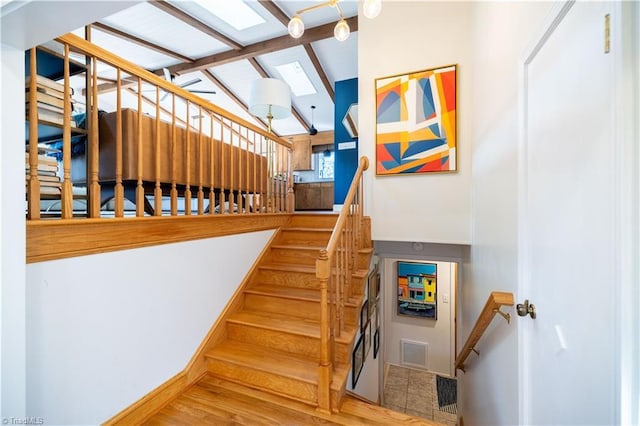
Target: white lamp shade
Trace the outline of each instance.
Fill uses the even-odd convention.
[[[274,119],[285,118],[291,114],[291,91],[289,86],[284,82],[278,79],[272,78],[263,78],[253,82],[250,90],[249,101],[249,112],[255,116],[263,118],[267,118],[270,111]]]

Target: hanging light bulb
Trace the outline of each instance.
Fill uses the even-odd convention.
[[[382,5],[382,0],[364,0],[363,10],[365,17],[372,19],[378,16],[381,11]]]
[[[294,38],[299,38],[303,35],[304,31],[304,23],[299,15],[295,15],[290,21],[288,25],[288,31],[290,35]]]
[[[334,34],[335,38],[339,41],[344,41],[349,37],[350,31],[349,25],[347,23],[344,19],[341,19],[336,25],[334,29]]]

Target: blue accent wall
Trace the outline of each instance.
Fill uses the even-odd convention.
[[[342,124],[342,120],[352,103],[358,103],[358,78],[335,82],[334,136],[335,162],[334,170],[335,174],[334,193],[334,204],[343,204],[347,194],[350,184],[357,169],[358,163],[358,138],[352,138]],[[355,148],[346,150],[338,150],[338,144],[342,142],[349,142],[355,140]]]

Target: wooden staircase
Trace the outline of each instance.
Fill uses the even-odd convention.
[[[294,214],[286,227],[280,229],[254,270],[243,292],[239,308],[226,317],[224,338],[205,354],[209,375],[313,406],[318,406],[320,347],[320,283],[316,275],[315,264],[322,248],[326,247],[337,219],[337,214]],[[355,269],[351,276],[344,311],[345,330],[335,339],[333,373],[330,396],[333,410],[338,410],[346,387],[353,345],[358,326],[358,315],[363,296],[371,253],[370,242],[366,243],[367,248],[358,251]]]

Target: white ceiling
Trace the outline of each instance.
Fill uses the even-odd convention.
[[[143,2],[100,20],[99,23],[144,40],[193,60],[234,49],[230,46],[147,2]],[[304,126],[295,116],[273,122],[274,131],[282,136],[304,133],[311,123],[311,106],[315,104],[314,125],[320,131],[333,130],[333,101],[312,61],[302,45],[256,56],[257,63],[272,77],[280,78],[275,66],[296,61],[300,63],[316,90],[316,94],[292,98],[292,104],[305,122]],[[239,32],[194,2],[190,1],[172,1],[168,3],[213,28],[243,47],[278,37],[289,37],[286,26],[268,11],[262,3],[255,0],[227,0],[232,1],[243,1],[263,17],[266,22]],[[357,77],[357,33],[352,33],[348,40],[342,43],[332,38],[314,41],[311,45],[331,86],[337,81]],[[180,59],[157,51],[94,27],[92,33],[92,42],[144,68],[154,71],[181,63]],[[243,59],[219,65],[213,63],[207,68],[223,85],[246,105],[251,82],[261,77],[249,60]],[[247,111],[200,71],[177,74],[174,81],[178,85],[196,78],[202,79],[200,83],[188,86],[190,90],[216,91],[216,94],[201,94],[202,97],[223,108],[254,123],[258,123]],[[302,14],[307,31],[311,27],[338,21],[338,12],[329,6]],[[298,10],[318,3],[318,1],[286,1],[281,0],[272,2],[290,18]],[[344,0],[339,3],[345,18],[356,16],[358,7],[356,1]],[[113,77],[113,71],[103,71],[103,75]],[[81,37],[85,31],[81,28],[74,32]],[[169,106],[167,98],[162,105]]]

